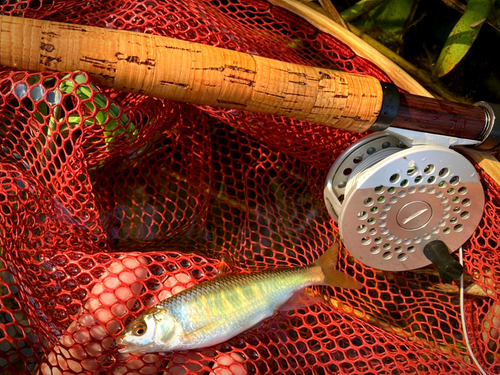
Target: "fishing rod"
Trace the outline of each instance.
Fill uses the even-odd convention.
[[[399,92],[395,86],[372,77],[289,63],[187,41],[141,33],[5,16],[0,16],[1,43],[0,48],[0,65],[36,71],[86,71],[100,85],[123,91],[178,101],[284,116],[357,132],[369,130],[380,131],[390,127],[476,140],[482,150],[494,150],[500,146],[500,106],[482,101],[473,105],[450,102]]]
[[[330,214],[339,224],[340,235],[351,254],[366,265],[383,270],[400,271],[418,268],[434,262],[444,280],[456,280],[462,273],[462,266],[451,257],[450,253],[456,250],[469,238],[480,222],[484,206],[484,194],[475,168],[465,157],[450,149],[449,145],[471,145],[483,150],[500,150],[500,106],[492,103],[461,104],[400,92],[394,84],[379,81],[373,77],[290,63],[187,41],[141,33],[46,21],[0,16],[0,65],[35,71],[85,71],[100,85],[127,92],[177,101],[284,116],[356,132],[371,130],[375,133],[356,142],[337,158],[328,175],[324,191],[326,205]]]

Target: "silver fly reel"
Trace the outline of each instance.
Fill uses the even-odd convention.
[[[423,267],[432,263],[424,253],[424,246],[437,239],[445,243],[450,253],[456,250],[472,235],[479,223],[484,209],[484,193],[475,168],[465,157],[447,147],[425,144],[408,147],[393,133],[385,132],[372,134],[351,145],[335,162],[329,172],[324,191],[326,204],[330,214],[338,223],[343,243],[352,255],[367,266],[388,271],[403,271]]]

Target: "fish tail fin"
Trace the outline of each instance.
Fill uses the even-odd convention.
[[[320,267],[322,271],[324,276],[324,280],[322,284],[350,289],[359,289],[363,287],[363,285],[353,278],[346,274],[342,272],[335,269],[338,258],[339,247],[339,243],[334,243],[314,264],[314,266]]]

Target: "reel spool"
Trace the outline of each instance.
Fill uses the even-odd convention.
[[[475,168],[464,156],[446,147],[426,144],[409,147],[397,136],[389,131],[370,135],[351,145],[335,162],[329,172],[324,191],[326,204],[330,214],[338,223],[342,241],[352,255],[366,265],[380,270],[399,271],[416,269],[435,263],[440,272],[450,265],[447,261],[456,262],[449,254],[459,248],[472,235],[479,223],[484,209],[484,193]],[[437,249],[442,252],[437,258],[431,254]]]

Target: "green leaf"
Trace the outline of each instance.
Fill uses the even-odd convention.
[[[439,56],[434,70],[437,77],[443,76],[452,70],[462,59],[468,51],[475,40],[480,30],[482,25],[492,10],[493,0],[470,0],[463,15],[457,23],[451,32]]]
[[[376,28],[379,34],[375,36],[384,44],[390,43],[399,40],[401,33],[411,12],[413,6],[414,0],[386,0],[385,2],[374,9],[369,13],[370,19],[354,23],[357,27],[363,30]]]

